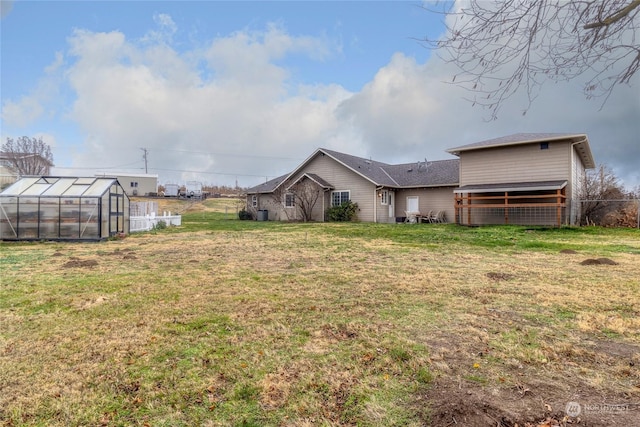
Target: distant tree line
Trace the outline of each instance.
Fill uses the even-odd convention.
[[[35,176],[49,174],[51,166],[53,166],[53,157],[51,149],[49,145],[43,141],[41,137],[33,138],[23,136],[16,139],[11,138],[7,138],[6,142],[0,147],[0,151],[2,154],[2,162],[20,176],[26,176],[30,175]]]
[[[596,169],[589,171],[585,177],[581,197],[582,201],[581,220],[581,225],[596,225],[612,227],[638,227],[638,205],[640,198],[640,185],[628,190],[620,183],[618,178],[610,168],[604,165],[599,165]]]

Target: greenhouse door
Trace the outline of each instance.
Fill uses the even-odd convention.
[[[110,205],[109,214],[110,218],[109,223],[109,232],[110,236],[113,236],[124,231],[124,194],[120,194],[110,193]]]

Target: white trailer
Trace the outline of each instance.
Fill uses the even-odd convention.
[[[181,187],[177,184],[166,184],[165,187],[164,196],[167,197],[178,197],[179,193],[179,187]]]
[[[186,185],[185,196],[188,198],[202,198],[203,193],[202,192],[202,183],[197,181],[187,181]]]

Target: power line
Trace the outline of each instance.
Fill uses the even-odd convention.
[[[138,164],[141,162],[139,160],[134,162],[121,165],[111,166],[105,166],[83,167],[71,167],[59,166],[55,165],[54,167],[58,169],[72,169],[85,170],[106,169],[114,169],[121,168],[133,165]]]
[[[236,173],[214,172],[201,171],[189,170],[175,169],[155,168],[151,168],[151,170],[160,171],[176,172],[180,172],[200,174],[217,175],[232,176],[236,176],[255,177],[264,178],[265,176],[264,174],[260,175],[250,174]]]
[[[183,150],[178,149],[158,148],[154,148],[154,150],[159,151],[169,151],[186,153],[193,154],[202,154],[219,156],[240,157],[246,157],[267,159],[278,160],[293,160],[300,161],[304,159],[299,158],[283,157],[273,156],[255,155],[243,153],[242,154],[232,153],[208,152],[203,151]]]

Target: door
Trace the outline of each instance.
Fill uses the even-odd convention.
[[[389,191],[388,196],[388,214],[390,222],[396,221],[395,220],[395,200],[394,193],[393,191]]]

